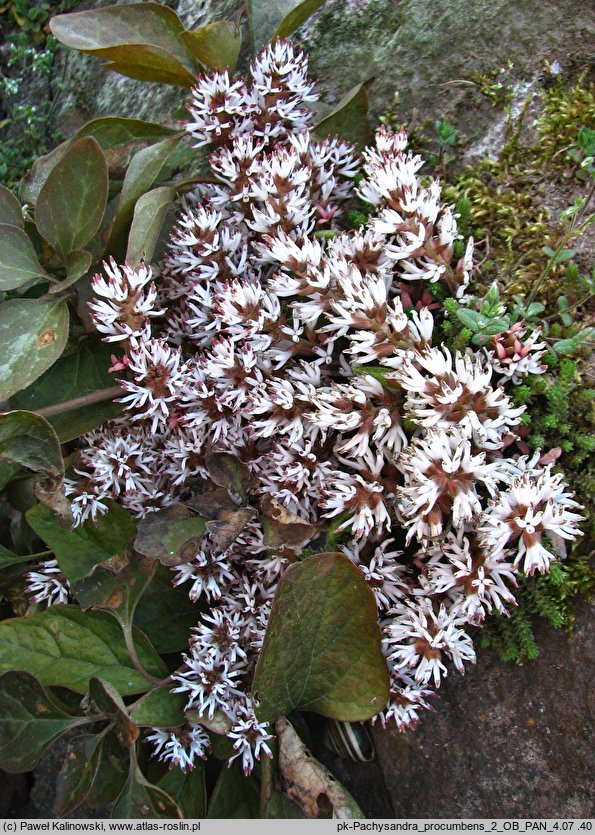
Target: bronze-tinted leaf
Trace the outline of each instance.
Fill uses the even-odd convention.
[[[169,83],[187,87],[195,83],[196,65],[181,38],[183,27],[178,17],[169,7],[153,2],[144,2],[55,16],[50,24],[54,36],[67,46],[96,56],[107,62],[109,68],[128,76],[144,80]]]
[[[248,19],[254,50],[257,51],[269,41],[277,37],[286,37],[294,31],[322,5],[323,0],[246,0]]]
[[[215,21],[191,32],[182,33],[182,39],[186,46],[196,59],[211,70],[223,71],[227,69],[233,71],[237,63],[242,43],[241,29],[238,23],[234,21]]]
[[[182,814],[179,808],[169,795],[161,789],[149,783],[140,770],[137,764],[133,761],[127,781],[121,794],[118,798],[112,810],[111,817],[115,818],[156,819],[163,818],[182,819]]]
[[[90,789],[85,801],[88,807],[94,809],[102,809],[113,802],[122,791],[127,779],[129,771],[129,751],[121,746],[113,732],[109,732],[106,736],[102,736],[99,751],[98,763]]]
[[[12,411],[0,415],[0,459],[26,467],[31,470],[50,476],[60,477],[63,473],[64,469],[60,444],[54,431],[47,421],[42,417],[26,411]]]
[[[242,501],[246,499],[248,491],[252,485],[253,479],[249,469],[238,457],[230,453],[209,448],[206,453],[205,460],[206,467],[213,482],[217,485],[223,487],[239,496]]]
[[[375,598],[361,571],[344,555],[336,553],[316,554],[290,566],[280,579],[263,646],[256,668],[253,687],[260,701],[259,716],[268,721],[273,721],[299,708],[346,721],[368,720],[385,706],[389,690],[388,672],[382,649]]]
[[[90,696],[99,712],[104,712],[111,716],[115,724],[114,731],[119,742],[122,747],[128,747],[136,742],[140,734],[140,730],[136,723],[130,718],[128,711],[120,695],[113,685],[98,678],[92,678],[89,683]]]
[[[49,291],[50,295],[54,295],[62,292],[77,282],[90,268],[92,261],[92,254],[86,250],[76,250],[65,257],[66,278],[51,287]]]
[[[85,137],[72,144],[51,170],[38,195],[35,210],[35,222],[40,235],[65,259],[69,254],[82,249],[98,230],[105,211],[108,193],[108,172],[105,157],[98,143],[92,137]]]
[[[168,211],[176,195],[175,188],[164,186],[152,190],[141,196],[135,205],[132,222],[128,238],[126,257],[126,262],[133,266],[137,266],[142,262],[151,263]]]
[[[9,189],[0,185],[0,224],[14,225],[22,229],[24,228],[24,219],[19,201]]]
[[[55,812],[57,817],[65,817],[77,808],[85,799],[90,789],[98,767],[101,744],[101,737],[97,735],[86,734],[73,739],[69,744],[65,758],[57,778]]]

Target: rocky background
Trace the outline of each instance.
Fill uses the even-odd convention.
[[[463,678],[453,671],[440,690],[436,713],[426,715],[417,731],[402,735],[392,730],[374,730],[378,759],[372,764],[352,766],[324,752],[316,752],[350,789],[368,816],[383,818],[450,817],[592,817],[594,804],[593,767],[595,647],[590,606],[581,602],[572,639],[541,624],[535,633],[541,656],[522,665],[502,664],[493,652],[481,651],[477,665]],[[299,39],[310,56],[311,70],[324,86],[326,104],[333,105],[356,83],[367,81],[373,125],[398,97],[398,121],[418,128],[446,116],[466,140],[459,163],[497,155],[502,144],[508,114],[478,91],[502,77],[511,93],[506,106],[513,115],[537,92],[550,72],[574,73],[593,62],[595,39],[595,8],[589,0],[329,0],[299,33]],[[17,101],[29,107],[52,103],[47,112],[46,136],[69,135],[91,118],[110,114],[158,121],[183,119],[184,91],[160,85],[147,85],[104,72],[96,59],[59,49],[49,75],[25,71]],[[52,817],[54,780],[60,761],[59,751],[52,750],[32,775],[5,775],[0,783],[0,816]],[[187,28],[235,15],[241,4],[235,0],[169,0]],[[8,103],[6,85],[0,89],[0,123],[9,138],[21,129],[9,115],[15,105],[14,94]],[[2,78],[10,76],[8,44],[0,44]],[[100,0],[81,0],[76,11],[111,4]]]

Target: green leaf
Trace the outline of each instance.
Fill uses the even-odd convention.
[[[72,740],[69,744],[65,758],[57,778],[56,789],[55,813],[57,817],[66,817],[84,801],[88,794],[99,763],[101,736],[90,734],[86,734]]]
[[[22,671],[9,671],[0,677],[0,768],[12,773],[29,771],[34,767],[45,750],[60,736],[67,731],[86,721],[84,718],[70,716],[62,710],[34,676]]]
[[[195,64],[180,38],[184,29],[177,15],[170,9],[158,3],[144,2],[55,16],[50,23],[51,31],[57,39],[67,46],[100,58],[108,62],[107,68],[136,79],[167,83],[190,88],[195,82]]]
[[[15,289],[37,278],[48,280],[39,262],[33,245],[28,235],[20,227],[2,222],[0,226],[0,292]]]
[[[241,818],[250,819],[259,818],[259,788],[255,776],[245,777],[237,760],[232,763],[231,767],[222,769],[210,799],[210,803],[207,816],[210,819],[236,819]]]
[[[40,192],[50,173],[55,166],[65,154],[71,145],[73,140],[68,140],[61,143],[55,148],[47,154],[41,156],[36,159],[31,168],[25,175],[21,181],[19,189],[19,195],[22,202],[30,205],[35,206]]]
[[[21,470],[20,466],[8,464],[0,460],[0,491],[4,489],[5,487],[14,477]]]
[[[129,751],[121,746],[114,733],[110,732],[102,738],[99,750],[99,760],[93,781],[86,799],[86,805],[93,809],[102,809],[113,802],[121,793],[128,777],[129,767]]]
[[[98,230],[104,215],[108,197],[108,173],[106,159],[98,143],[92,137],[85,137],[72,144],[50,172],[38,195],[35,210],[35,222],[40,235],[57,250],[63,259],[74,251],[82,249]]]
[[[119,117],[109,116],[92,120],[79,129],[72,139],[76,139],[91,136],[96,140],[104,152],[116,149],[126,149],[141,144],[151,144],[157,141],[179,134],[179,130],[157,123]]]
[[[165,687],[160,687],[150,691],[137,702],[131,713],[131,717],[137,724],[150,727],[163,728],[173,728],[185,724],[186,720],[185,713],[185,704],[187,700],[183,694],[171,692],[171,683]]]
[[[470,310],[466,308],[457,309],[457,316],[464,326],[475,332],[482,329],[485,326],[486,322],[485,316],[476,311]]]
[[[332,135],[361,147],[371,144],[372,134],[368,119],[368,99],[364,82],[360,83],[347,92],[333,111],[315,125],[315,133],[322,138]]]
[[[201,517],[194,514],[184,505],[177,503],[149,514],[139,521],[138,535],[135,541],[135,547],[138,552],[152,559],[159,560],[163,565],[174,566],[192,560],[196,555],[198,544],[205,530],[205,520]]]
[[[114,345],[86,340],[81,343],[74,352],[61,358],[31,385],[11,398],[11,405],[20,409],[37,410],[90,394],[94,392],[112,387],[115,383],[108,370],[112,364],[111,355],[114,351]],[[95,428],[105,421],[118,416],[122,410],[122,405],[109,401],[81,407],[66,413],[49,417],[48,421],[54,428],[62,444],[66,443]]]
[[[285,14],[285,16],[279,25],[273,38],[274,39],[278,38],[283,39],[288,37],[316,12],[323,4],[326,0],[302,0],[296,4],[294,0],[293,1],[294,8],[290,12]],[[286,8],[290,3],[285,3]]]
[[[6,224],[16,226],[22,229],[24,228],[24,220],[20,204],[18,200],[10,190],[0,184],[0,224]]]
[[[78,281],[90,268],[93,258],[92,254],[86,250],[77,250],[67,255],[65,259],[66,272],[67,272],[66,278],[51,287],[49,291],[50,295],[60,293]]]
[[[388,671],[382,651],[378,616],[374,597],[361,572],[348,558],[341,554],[328,553],[314,555],[290,566],[279,582],[263,646],[256,669],[253,687],[260,701],[259,716],[271,722],[297,709],[308,710],[345,721],[367,720],[384,707],[389,693]]]
[[[0,570],[11,567],[11,566],[24,563],[35,561],[35,556],[30,554],[20,555],[15,554],[0,544]]]
[[[174,188],[164,186],[152,190],[141,196],[136,203],[128,239],[128,246],[126,254],[126,263],[137,267],[141,262],[151,263],[167,213],[176,195]]]
[[[241,48],[242,40],[241,29],[238,23],[234,21],[215,21],[191,32],[183,32],[181,37],[188,50],[204,65],[212,70],[224,71],[228,68],[231,72],[235,69]]]
[[[264,817],[278,819],[303,819],[306,817],[299,806],[291,800],[284,794],[278,791],[274,790],[266,806]]]
[[[109,250],[121,251],[124,255],[127,229],[132,220],[136,203],[153,185],[157,180],[169,156],[175,149],[182,137],[181,133],[136,152],[127,169],[118,203],[108,246]]]
[[[129,747],[135,743],[139,736],[140,731],[135,722],[130,719],[127,709],[118,692],[109,682],[96,678],[91,678],[89,685],[89,690],[91,698],[100,712],[104,712],[111,716],[115,724],[114,731],[119,742],[122,747]]]
[[[171,571],[164,566],[158,566],[157,571],[137,607],[135,614],[135,625],[145,633],[158,652],[164,654],[187,649],[190,629],[196,626],[201,608],[189,599],[187,588],[173,588]]]
[[[322,5],[323,0],[261,0],[247,0],[246,4],[251,35],[255,52],[275,37],[286,37],[296,29]]]
[[[64,301],[48,301],[25,299],[9,300],[0,306],[0,345],[10,346],[10,350],[5,350],[0,358],[0,401],[7,399],[17,392],[25,388],[44,373],[62,354],[68,338],[69,318],[68,307]]]
[[[158,787],[167,793],[177,805],[181,811],[185,819],[200,819],[205,817],[207,805],[204,767],[201,762],[197,762],[191,771],[184,773],[178,768],[173,768],[159,780]]]
[[[0,459],[12,463],[20,465],[37,472],[55,476],[62,476],[64,469],[61,450],[58,439],[53,429],[44,418],[26,411],[12,411],[0,415]]]
[[[150,687],[149,682],[134,667],[127,651],[120,626],[111,614],[93,611],[83,612],[76,606],[57,605],[30,617],[8,619],[0,623],[0,671],[17,668],[37,676],[41,683],[48,686],[61,686],[80,693],[87,693],[90,678],[98,677],[110,682],[123,696],[146,692]],[[139,660],[148,673],[157,677],[167,676],[167,670],[158,655],[142,633],[136,633],[135,646]]]
[[[143,775],[137,765],[133,762],[127,781],[121,794],[117,800],[112,810],[111,817],[116,819],[121,818],[148,818],[152,819],[167,818],[182,819],[182,814],[178,806],[166,792],[148,782]]]
[[[89,519],[83,525],[75,528],[65,527],[49,508],[38,505],[31,508],[26,514],[28,523],[53,552],[63,573],[74,586],[91,574],[98,565],[115,557],[124,557],[128,545],[136,535],[136,523],[132,516],[117,504],[112,503],[108,513],[98,518],[95,524]]]

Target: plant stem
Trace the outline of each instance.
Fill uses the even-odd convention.
[[[118,395],[122,393],[121,386],[114,386],[109,388],[93,392],[92,393],[36,410],[31,410],[36,414],[43,417],[49,417],[65,413],[87,406],[114,399]]]
[[[163,683],[163,680],[156,678],[146,671],[139,660],[134,643],[131,624],[121,622],[120,620],[127,650],[131,660],[136,670],[148,681],[153,685],[159,685]]]

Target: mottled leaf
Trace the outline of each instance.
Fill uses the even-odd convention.
[[[120,625],[111,614],[93,611],[83,612],[76,606],[55,605],[44,611],[29,617],[7,619],[0,623],[0,672],[16,668],[35,675],[43,685],[62,686],[80,693],[87,692],[90,677],[99,677],[111,683],[122,696],[146,692],[150,687],[149,681],[134,668],[128,653]],[[135,647],[139,660],[148,673],[157,677],[165,677],[168,670],[142,633],[135,633]]]
[[[375,599],[360,570],[345,555],[328,553],[314,555],[290,566],[280,580],[255,674],[253,688],[260,701],[259,715],[269,722],[300,708],[347,721],[366,720],[384,707],[389,693],[388,672],[381,646],[381,638]]]
[[[75,251],[82,249],[98,230],[104,215],[108,193],[108,173],[106,159],[98,143],[92,137],[85,137],[72,144],[50,172],[39,193],[35,208],[35,223],[40,234],[64,258]]]
[[[0,415],[0,459],[11,463],[18,464],[36,472],[54,476],[62,476],[64,468],[60,445],[54,430],[44,418],[26,411],[12,411]]]
[[[251,507],[243,507],[238,509],[226,510],[222,510],[218,519],[212,520],[206,522],[206,529],[210,535],[210,539],[221,551],[225,551],[237,538],[247,525],[255,516],[255,510]]]
[[[282,504],[267,493],[262,497],[261,504],[263,515],[264,538],[266,546],[273,549],[287,546],[294,549],[300,549],[313,539],[317,532],[316,526],[309,524],[295,514],[290,511]]]
[[[3,221],[0,225],[0,292],[18,288],[37,278],[47,279],[39,262],[33,245],[29,237],[23,229]]]
[[[126,254],[126,263],[137,267],[141,261],[151,263],[167,213],[176,195],[175,188],[164,186],[152,190],[141,196],[136,203],[128,239],[128,246]]]
[[[43,374],[61,355],[67,342],[69,325],[69,317],[67,305],[62,301],[48,301],[28,299],[18,299],[5,302],[0,306],[0,345],[10,346],[10,350],[3,351],[0,357],[0,400],[5,400],[26,387]]]
[[[182,819],[182,813],[176,804],[168,794],[161,789],[149,783],[145,778],[135,762],[131,767],[127,781],[121,794],[118,798],[112,810],[111,817],[116,819],[121,818],[153,819],[166,818]]]
[[[234,21],[215,21],[191,32],[182,32],[182,40],[190,52],[204,65],[212,70],[223,71],[227,69],[233,71],[237,63],[242,43],[241,29],[238,23]]]
[[[364,83],[357,85],[345,94],[333,111],[316,124],[315,133],[322,138],[332,135],[336,135],[341,139],[361,147],[371,144],[372,136],[368,118],[368,99]]]
[[[24,220],[20,204],[18,200],[10,190],[0,184],[0,224],[14,225],[22,229],[24,228]]]
[[[279,748],[279,770],[287,789],[287,794],[303,811],[304,816],[308,818],[326,817],[326,806],[332,807],[332,817],[338,819],[364,818],[363,813],[353,798],[347,791],[309,752],[290,723],[285,719],[280,719],[275,726]]]
[[[110,356],[115,350],[114,345],[101,342],[84,341],[78,346],[77,350],[67,356],[62,357],[31,385],[11,398],[11,405],[20,409],[37,410],[87,395],[97,391],[113,387],[114,381],[108,370],[112,363]],[[54,428],[61,443],[72,440],[96,427],[102,423],[119,415],[122,410],[121,405],[109,400],[104,402],[87,405],[61,414],[50,416],[47,420]]]
[[[150,727],[165,728],[173,728],[185,724],[186,720],[185,713],[185,704],[187,700],[183,693],[171,693],[172,684],[154,689],[149,692],[138,701],[132,711],[131,716],[137,724]]]
[[[232,763],[230,768],[222,768],[216,785],[211,796],[207,817],[211,819],[253,819],[259,817],[259,787],[255,776],[245,777],[237,760]]]
[[[210,477],[215,484],[235,493],[243,500],[247,498],[247,493],[253,482],[253,477],[247,465],[236,456],[230,453],[209,448],[205,455],[205,462]]]
[[[200,540],[205,530],[205,520],[194,514],[183,505],[178,503],[149,514],[139,521],[138,535],[135,541],[135,549],[140,553],[150,558],[159,560],[163,565],[172,566],[191,561],[196,555],[199,547]]]
[[[188,87],[195,82],[195,63],[181,40],[183,28],[176,14],[170,9],[158,3],[144,2],[120,6],[115,6],[57,16],[52,19],[50,25],[54,36],[67,46],[96,56],[108,62],[108,68],[133,78],[144,80],[167,83]]]
[[[128,545],[136,534],[136,523],[132,516],[114,502],[106,515],[99,516],[95,524],[89,519],[84,524],[73,529],[66,526],[46,507],[36,506],[27,511],[27,521],[36,533],[54,553],[62,571],[72,584],[76,585],[91,574],[98,565],[115,557],[124,557]]]
[[[12,773],[29,771],[33,768],[43,753],[60,735],[86,721],[80,717],[73,717],[64,712],[55,702],[53,698],[33,675],[22,671],[9,671],[0,677],[0,768]]]
[[[269,0],[247,0],[246,4],[249,24],[253,42],[254,50],[257,51],[269,41],[276,37],[285,37],[290,34],[304,22],[322,5],[323,0]]]
[[[101,741],[101,737],[97,735],[85,734],[71,741],[67,750],[65,759],[59,772],[56,783],[56,790],[55,813],[57,817],[64,817],[68,815],[83,803],[88,794],[98,766]]]
[[[173,768],[159,780],[158,787],[167,793],[177,805],[181,811],[184,819],[200,819],[205,817],[207,805],[204,767],[202,763],[198,760],[191,771],[184,773],[178,768]]]

